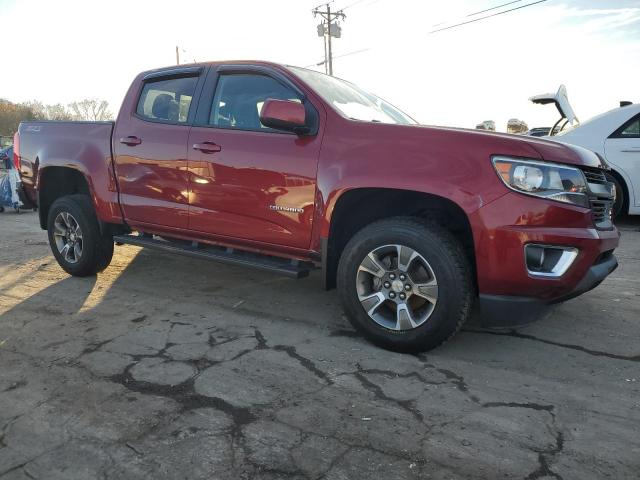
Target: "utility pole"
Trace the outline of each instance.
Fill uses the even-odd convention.
[[[180,65],[179,51],[179,47],[176,45],[175,49],[176,55],[176,64],[179,65]]]
[[[342,10],[333,13],[331,12],[330,3],[316,7],[312,12],[315,16],[320,15],[323,21],[318,27],[318,35],[324,37],[325,53],[325,61],[323,62],[325,66],[325,72],[333,76],[333,68],[332,61],[333,57],[332,52],[332,37],[339,38],[341,37],[341,28],[336,20],[341,19],[345,19],[346,17]],[[320,7],[325,7],[325,10],[321,10]]]

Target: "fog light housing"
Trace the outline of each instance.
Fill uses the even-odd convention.
[[[525,262],[528,274],[534,276],[556,278],[561,277],[570,267],[578,256],[578,249],[571,247],[555,246],[535,244],[528,244],[524,246],[525,256]]]

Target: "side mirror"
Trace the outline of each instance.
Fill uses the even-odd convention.
[[[267,127],[279,130],[293,132],[299,135],[303,135],[309,132],[309,128],[306,122],[306,114],[304,105],[300,102],[284,100],[267,99],[262,106],[260,114],[260,120],[263,125]]]

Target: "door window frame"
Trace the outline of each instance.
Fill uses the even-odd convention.
[[[249,74],[266,76],[276,81],[285,87],[291,89],[299,98],[305,108],[306,117],[311,130],[303,136],[316,136],[319,130],[320,116],[316,107],[302,90],[284,74],[272,68],[256,65],[221,65],[216,67],[211,67],[203,83],[194,120],[193,126],[230,131],[298,136],[296,133],[272,129],[251,129],[230,127],[213,125],[209,123],[211,113],[216,92],[219,86],[219,80],[222,75],[234,75]]]
[[[143,77],[136,95],[136,100],[133,102],[131,115],[137,119],[145,122],[188,127],[192,126],[195,119],[200,96],[205,82],[206,74],[209,69],[201,66],[196,67],[191,67],[175,68],[152,72]],[[138,113],[138,106],[146,84],[151,83],[179,78],[190,78],[193,77],[198,77],[189,108],[186,122],[175,122],[167,120],[149,118]]]

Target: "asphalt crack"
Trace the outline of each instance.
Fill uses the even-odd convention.
[[[309,359],[298,354],[295,347],[291,346],[278,345],[272,348],[276,351],[281,351],[285,353],[290,357],[295,360],[303,367],[309,371],[317,377],[321,379],[329,385],[331,385],[335,382],[323,371],[316,367],[315,363]]]
[[[18,389],[22,387],[27,385],[27,381],[25,380],[20,380],[18,381],[13,383],[8,387],[1,392],[0,393],[3,393]]]
[[[636,362],[640,362],[640,355],[621,355],[587,348],[580,345],[562,343],[536,337],[532,335],[521,333],[515,330],[501,331],[480,330],[472,329],[464,329],[463,332],[470,333],[482,334],[500,336],[507,336],[522,339],[540,342],[546,344],[556,346],[562,348],[578,351],[597,357],[604,357],[617,360]]]
[[[469,389],[464,377],[452,371],[445,369],[438,368],[435,370],[442,374],[455,385],[458,390],[464,393],[475,403],[480,403],[479,398],[469,392]]]
[[[563,432],[558,429],[556,420],[555,405],[524,402],[489,402],[482,404],[482,407],[489,408],[497,408],[501,407],[512,408],[522,408],[548,412],[551,418],[551,425],[555,431],[555,444],[549,448],[540,450],[532,450],[538,454],[538,468],[527,476],[525,480],[534,480],[546,477],[552,477],[558,480],[563,480],[561,475],[551,470],[550,462],[563,451],[565,441]]]
[[[527,480],[534,480],[546,477],[552,477],[558,480],[563,480],[563,477],[559,474],[551,470],[549,463],[548,457],[554,458],[561,453],[564,447],[564,436],[562,432],[557,432],[554,446],[548,449],[544,450],[538,452],[538,461],[539,465],[537,469],[526,477]]]
[[[482,404],[482,407],[489,408],[503,407],[516,408],[522,408],[531,409],[539,411],[546,411],[551,413],[553,418],[555,415],[553,414],[555,406],[549,405],[533,403],[504,402],[489,402]]]
[[[417,420],[423,425],[425,420],[421,412],[416,409],[414,400],[401,400],[391,397],[384,393],[383,389],[378,385],[370,380],[366,376],[366,371],[362,370],[360,364],[356,364],[358,371],[353,374],[355,377],[367,391],[371,392],[378,401],[393,403],[413,416]]]

